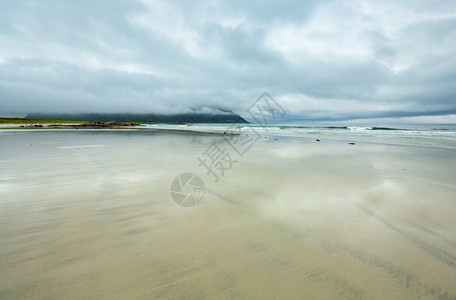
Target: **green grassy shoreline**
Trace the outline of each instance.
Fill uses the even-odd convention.
[[[76,123],[80,124],[87,123],[87,121],[81,121],[61,120],[54,120],[38,119],[34,119],[14,118],[6,118],[0,117],[0,124],[27,124],[48,123]]]

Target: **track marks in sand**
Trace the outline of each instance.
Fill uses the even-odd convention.
[[[343,275],[320,264],[318,260],[314,262],[310,261],[305,262],[298,260],[294,253],[288,253],[289,249],[280,250],[272,249],[266,244],[256,240],[250,240],[245,245],[244,249],[247,257],[250,257],[249,261],[254,265],[259,266],[263,269],[274,274],[279,277],[283,274],[296,281],[298,285],[302,286],[303,291],[311,293],[310,289],[319,290],[318,294],[322,295],[328,293],[340,298],[353,299],[363,299],[367,297],[368,293],[362,288]],[[324,255],[328,255],[326,254],[317,249],[313,249]],[[306,255],[304,251],[302,255]]]
[[[394,231],[407,240],[412,243],[416,246],[421,250],[435,259],[452,268],[456,270],[456,258],[442,250],[420,239],[413,234],[395,225],[391,222],[385,218],[362,205],[353,201],[351,201],[353,205],[357,207],[363,211],[368,215],[374,218],[380,222],[385,226],[390,229]]]
[[[327,244],[322,246],[322,250],[327,254],[344,258],[366,267],[370,270],[375,269],[382,272],[396,284],[408,290],[416,296],[416,298],[427,297],[436,297],[439,299],[454,299],[456,295],[450,296],[448,292],[441,290],[441,288],[431,286],[421,281],[414,275],[409,272],[405,269],[383,260],[381,258],[347,247],[340,245],[335,245]]]
[[[407,220],[406,222],[413,227],[431,236],[440,240],[446,244],[450,247],[456,249],[456,242],[453,241],[444,236],[445,235],[440,234],[429,228],[417,223],[410,220]]]

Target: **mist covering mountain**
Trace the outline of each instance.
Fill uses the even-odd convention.
[[[218,109],[206,110],[208,109],[202,110],[195,109],[191,112],[175,114],[162,114],[146,113],[142,114],[134,113],[30,113],[24,118],[29,119],[69,120],[76,121],[95,121],[104,122],[108,121],[127,122],[148,122],[171,123],[243,123],[249,123],[239,115],[229,110]]]

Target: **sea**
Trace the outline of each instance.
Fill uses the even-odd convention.
[[[234,124],[143,124],[145,129],[158,130],[175,130],[214,133],[221,133],[256,134],[260,135],[287,138],[309,138],[321,141],[328,140],[344,140],[356,142],[383,143],[392,144],[426,146],[439,147],[456,149],[456,124],[382,124],[378,125],[366,124],[362,125],[358,124],[336,123],[280,124],[269,125],[253,124],[242,124],[236,123]]]

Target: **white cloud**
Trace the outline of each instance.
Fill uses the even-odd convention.
[[[82,0],[74,2],[17,0],[0,6],[0,111],[24,114],[30,111],[57,109],[80,110],[188,111],[192,107],[225,107],[241,113],[266,89],[295,117],[348,118],[365,114],[366,118],[382,115],[404,116],[410,113],[452,114],[456,109],[455,97],[456,73],[456,2],[443,0],[436,3],[430,0],[408,1],[335,0],[275,2],[271,1],[252,2],[218,1],[143,0],[133,1]]]
[[[395,74],[408,70],[417,64],[421,58],[420,53],[415,51],[414,47],[423,47],[423,40],[417,39],[409,40],[407,44],[403,42],[406,37],[408,27],[426,22],[439,22],[449,20],[456,21],[456,10],[450,11],[425,12],[414,9],[413,5],[405,5],[397,2],[359,1],[335,1],[321,5],[310,19],[300,24],[286,24],[275,27],[270,32],[267,38],[266,44],[273,49],[280,52],[292,63],[308,62],[310,56],[314,59],[320,59],[326,62],[338,61],[342,59],[355,60],[374,60],[386,66]],[[396,54],[386,58],[378,55],[378,47],[382,45],[389,46]],[[431,45],[425,45],[426,50]]]
[[[192,24],[188,24],[183,16],[183,13],[179,7],[160,0],[142,0],[147,5],[147,9],[145,12],[130,14],[128,20],[132,23],[147,29],[152,34],[164,39],[171,41],[175,46],[182,47],[191,55],[198,57],[207,54],[204,47],[202,47],[203,41],[198,31],[193,28]]]

